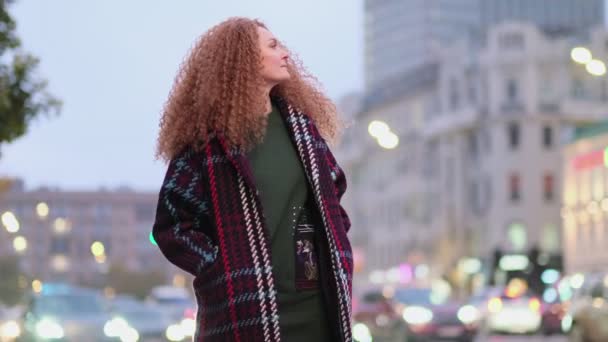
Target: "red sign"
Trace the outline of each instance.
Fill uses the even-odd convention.
[[[580,155],[574,158],[573,163],[575,169],[578,170],[593,168],[604,164],[604,151],[600,150],[599,151],[595,151]]]

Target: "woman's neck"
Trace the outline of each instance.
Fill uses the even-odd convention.
[[[272,110],[272,104],[270,96],[270,92],[272,88],[273,87],[267,87],[269,88],[265,88],[263,94],[265,101],[265,111],[264,113],[265,115],[269,114]]]

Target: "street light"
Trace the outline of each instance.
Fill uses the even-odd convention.
[[[389,126],[385,122],[377,120],[373,120],[368,126],[368,133],[373,137],[377,139],[378,139],[383,135],[389,132],[390,132],[390,130]]]
[[[27,240],[22,236],[18,236],[14,238],[13,242],[13,246],[16,252],[21,253],[26,250],[27,246]]]
[[[8,211],[4,213],[3,214],[1,218],[2,222],[6,229],[9,233],[15,233],[19,230],[20,226],[18,221],[16,217],[12,212]]]
[[[589,49],[582,47],[576,47],[571,50],[571,56],[572,60],[580,64],[585,64],[589,63],[592,59],[592,55]]]
[[[368,133],[374,138],[375,138],[380,146],[385,149],[393,149],[397,147],[399,143],[399,138],[396,134],[392,132],[388,124],[382,121],[377,120],[373,120],[368,126]]]
[[[382,148],[389,149],[393,149],[397,147],[399,143],[399,139],[397,135],[391,132],[387,132],[379,137],[378,138],[378,143]]]
[[[62,218],[56,218],[53,225],[55,233],[60,234],[66,233],[69,229],[69,223],[66,219]]]
[[[47,217],[49,213],[49,209],[48,205],[44,202],[41,202],[37,204],[36,208],[36,212],[40,219],[41,218],[45,218]]]
[[[92,254],[96,257],[100,257],[100,256],[104,255],[105,251],[104,245],[100,242],[98,241],[94,241],[91,246],[91,250]]]
[[[586,64],[586,70],[591,74],[595,76],[602,76],[606,74],[606,66],[603,61],[597,60],[592,60]]]
[[[43,284],[40,280],[36,279],[32,281],[32,288],[34,292],[39,293],[42,291]]]

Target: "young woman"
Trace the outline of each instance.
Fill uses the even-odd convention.
[[[351,341],[351,293],[353,260],[347,233],[350,227],[348,216],[340,204],[346,185],[344,173],[337,164],[326,142],[336,139],[339,123],[334,105],[319,89],[315,80],[260,21],[243,18],[231,18],[212,28],[201,37],[182,66],[168,99],[161,119],[157,155],[170,162],[160,192],[153,234],[162,252],[169,261],[196,276],[193,284],[198,304],[196,341]]]

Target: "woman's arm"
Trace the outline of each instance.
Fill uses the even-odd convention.
[[[215,261],[218,249],[204,231],[209,229],[210,222],[207,207],[202,195],[201,173],[197,170],[198,164],[193,158],[193,153],[187,152],[170,161],[159,195],[155,221],[152,232],[155,239],[163,255],[172,263],[178,267],[196,276],[208,266]]]
[[[336,160],[328,146],[326,144],[325,154],[328,165],[330,169],[330,173],[335,185],[336,191],[336,195],[340,203],[342,197],[346,190],[347,184],[345,174],[341,167],[338,164]],[[351,225],[348,215],[342,205],[340,204],[339,208],[345,230],[347,234],[350,229]]]

